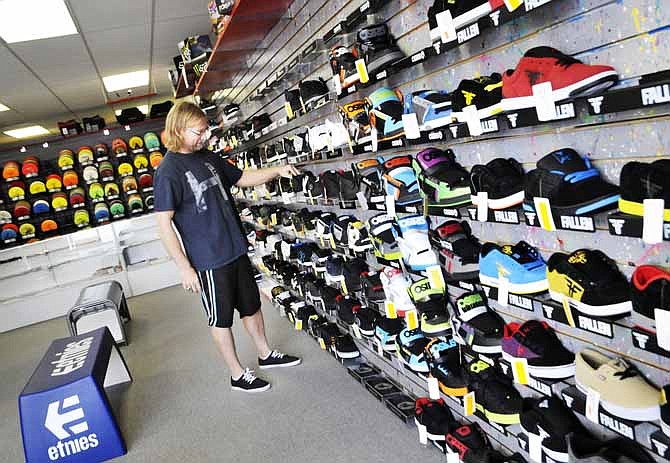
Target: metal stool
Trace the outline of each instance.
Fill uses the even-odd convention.
[[[104,326],[108,327],[117,344],[127,344],[127,340],[124,325],[131,319],[122,286],[119,282],[112,280],[83,288],[74,306],[68,312],[67,319],[70,332],[73,336],[92,331]]]

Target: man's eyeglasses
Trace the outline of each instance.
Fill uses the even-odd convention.
[[[208,128],[204,130],[199,130],[191,128],[187,128],[188,131],[202,139],[209,139],[211,136],[211,130],[212,129]]]

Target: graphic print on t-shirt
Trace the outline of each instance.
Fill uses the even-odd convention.
[[[213,166],[209,163],[205,162],[206,167],[212,172],[212,176],[200,182],[199,182],[195,176],[190,170],[185,173],[188,185],[189,185],[195,197],[196,209],[199,214],[207,211],[208,207],[205,199],[204,194],[209,188],[218,187],[224,200],[228,201],[229,199],[227,194],[222,184],[219,176]]]

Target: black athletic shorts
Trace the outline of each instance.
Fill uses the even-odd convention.
[[[243,255],[236,260],[224,266],[211,270],[197,272],[202,289],[201,295],[205,312],[208,319],[208,326],[227,328],[232,326],[234,312],[236,308],[242,317],[254,315],[261,307],[260,293],[255,279],[252,265],[247,255]]]

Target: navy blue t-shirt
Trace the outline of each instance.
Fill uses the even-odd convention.
[[[187,255],[193,267],[199,271],[214,269],[228,264],[248,252],[248,243],[242,231],[241,223],[229,189],[235,185],[242,175],[241,170],[207,150],[202,150],[197,152],[188,154],[168,152],[157,169],[154,181],[154,202],[156,211],[174,211],[173,221],[180,235]]]

